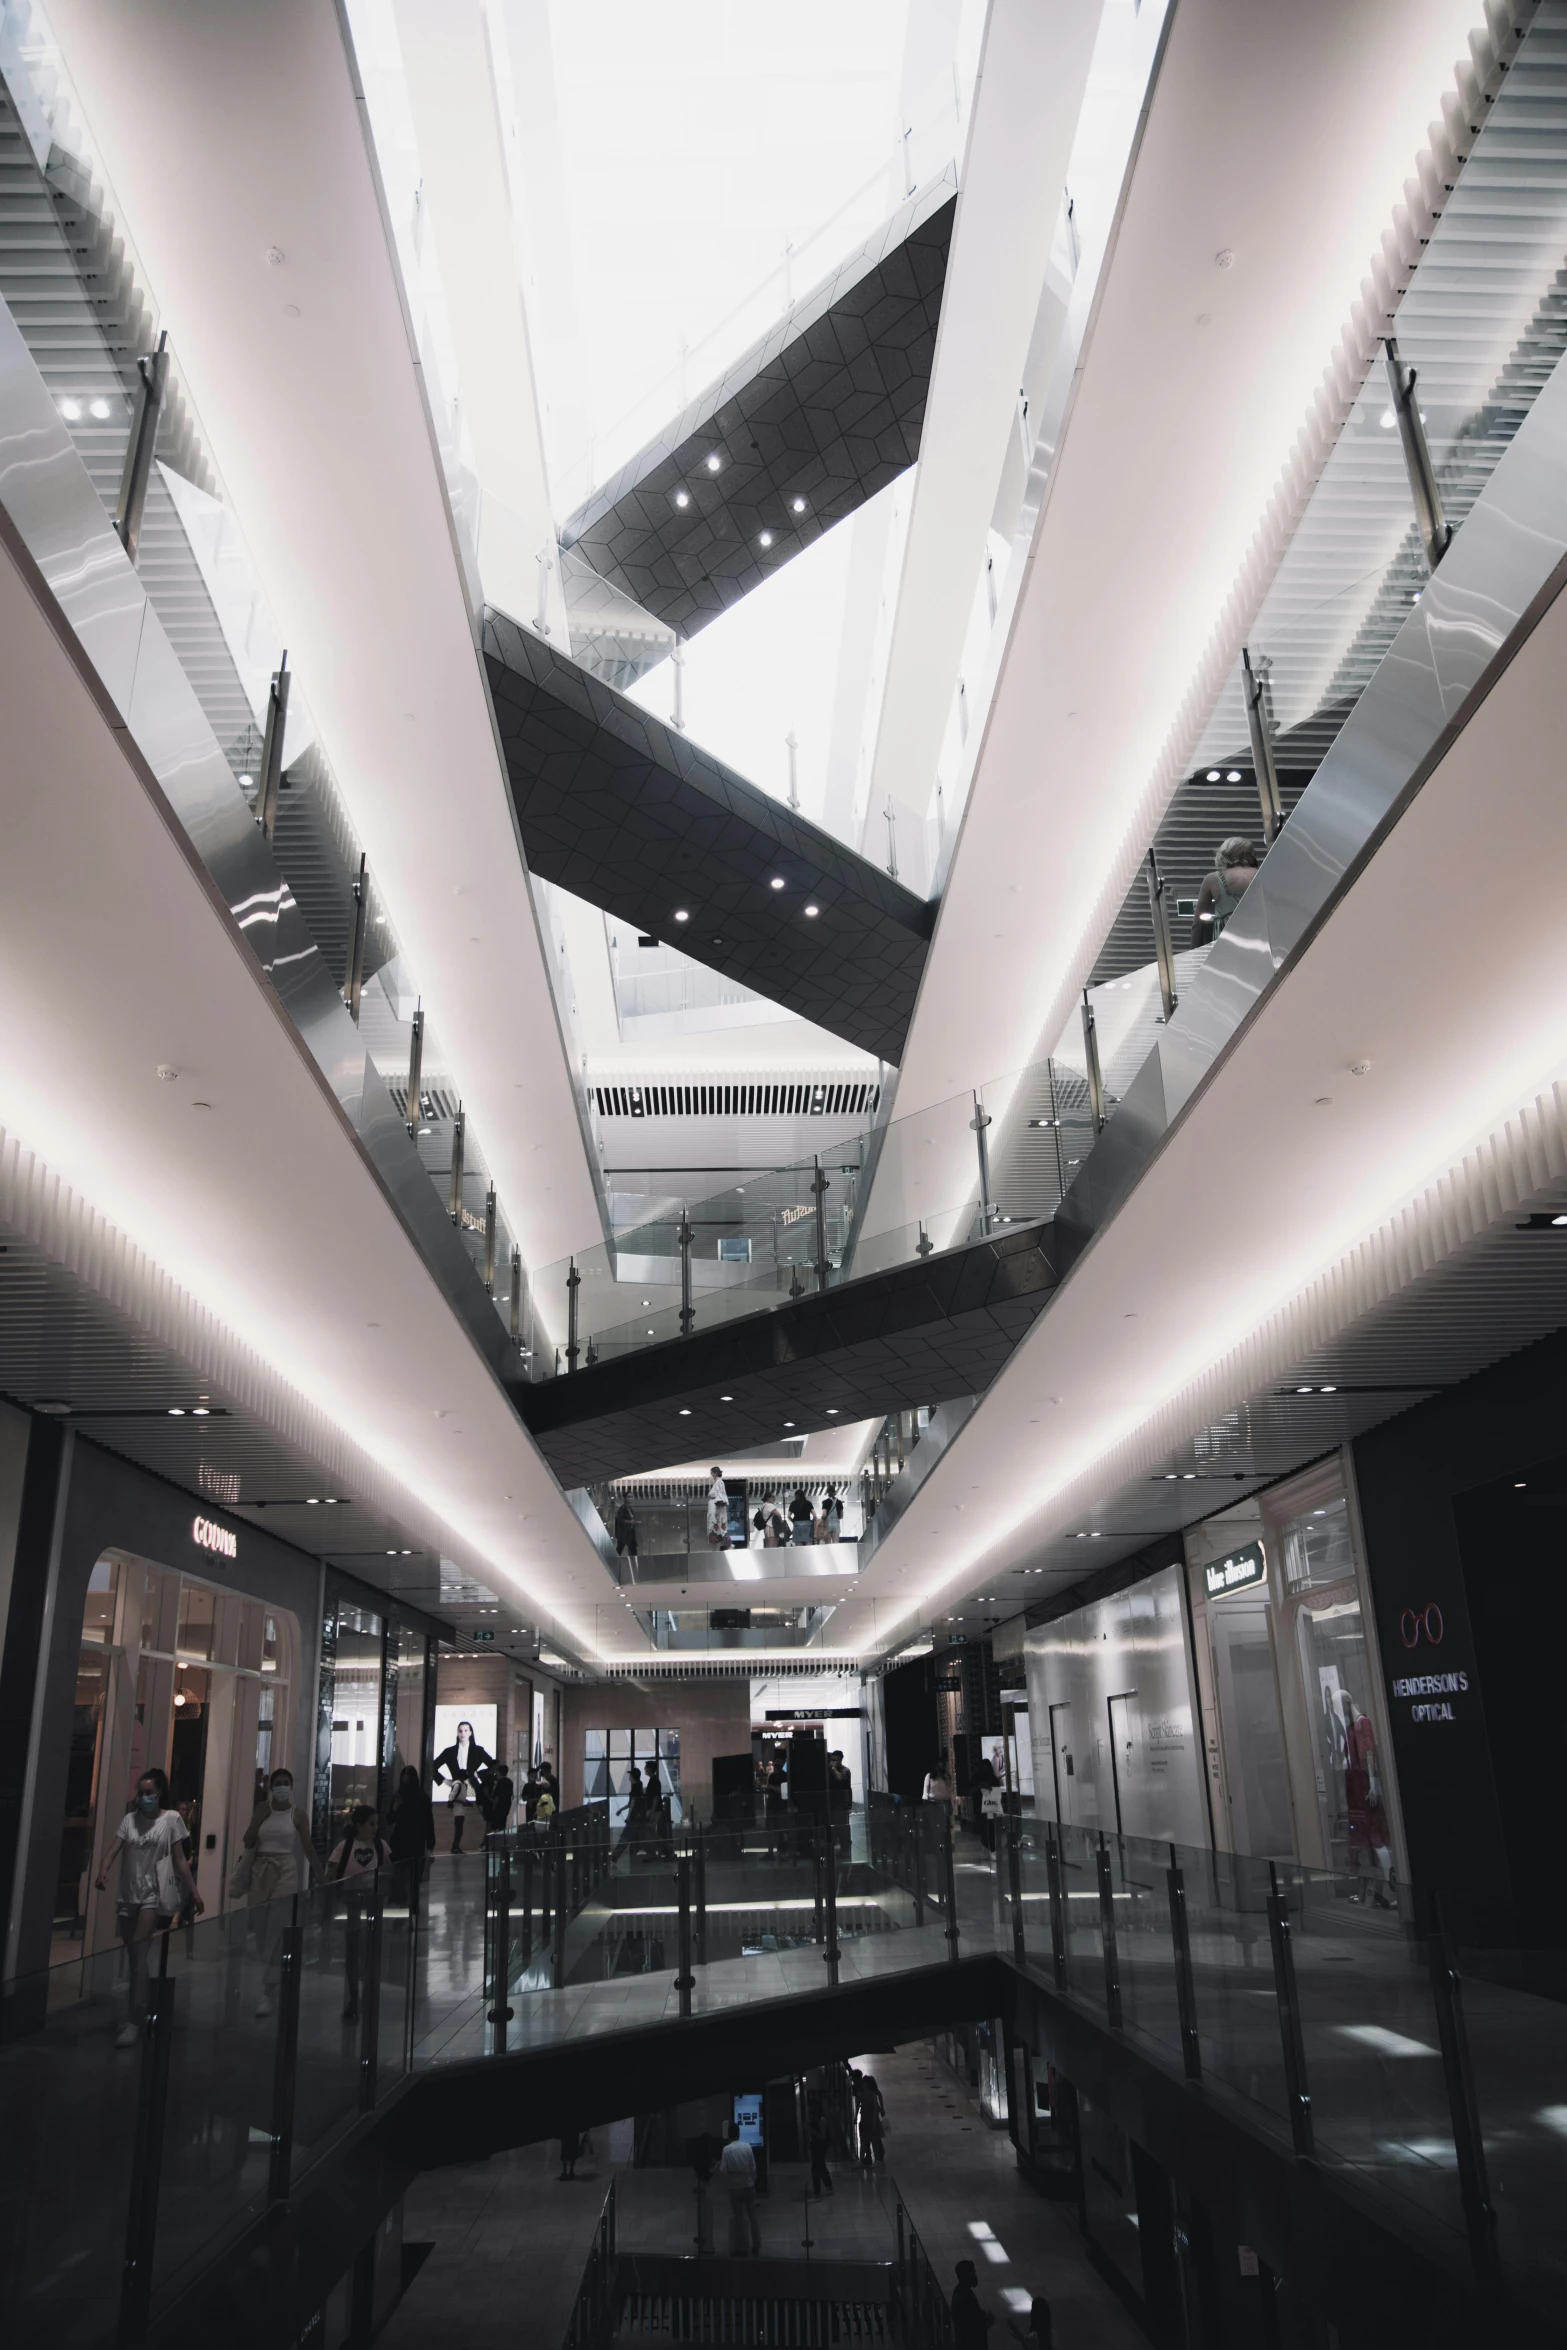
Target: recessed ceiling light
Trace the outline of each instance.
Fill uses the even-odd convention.
[[[796,1424],[791,1420],[784,1423],[785,1430],[792,1430]]]
[[[679,1416],[685,1417],[692,1416],[690,1407],[681,1407]]]
[[[732,1394],[722,1394],[719,1400],[724,1403],[732,1403],[734,1399]]]
[[[715,474],[721,469],[722,457],[716,452],[711,452],[705,460],[707,471]]]
[[[675,492],[673,502],[677,508],[683,509],[689,506],[690,497],[688,492],[682,489]]]
[[[689,915],[688,911],[683,909],[675,911],[674,920],[679,923],[686,923],[689,919]]]
[[[797,496],[791,502],[791,510],[797,515],[803,514],[806,510],[806,502],[804,498]]]
[[[89,413],[96,420],[103,421],[108,419],[111,413],[108,401],[99,397],[92,400],[89,405]]]
[[[838,1416],[839,1407],[827,1407],[827,1416]]]
[[[1205,780],[1210,783],[1215,783],[1221,780],[1220,771],[1215,768],[1207,771]]]
[[[1337,1392],[1336,1385],[1330,1384],[1321,1386],[1319,1392],[1324,1395],[1329,1395]]]
[[[68,422],[80,421],[82,410],[80,402],[72,398],[61,399],[60,406],[61,414]]]
[[[1522,1490],[1526,1489],[1527,1481],[1523,1480],[1517,1480],[1514,1485],[1514,1490]]]
[[[318,1506],[319,1502],[319,1497],[306,1497],[306,1506]]]
[[[1553,1226],[1567,1226],[1567,1214],[1560,1214],[1552,1217],[1551,1221]]]
[[[169,1407],[167,1416],[185,1416],[184,1407]]]
[[[1380,427],[1385,430],[1390,430],[1394,428],[1396,421],[1394,411],[1390,407],[1381,413],[1379,420]]]
[[[770,886],[774,891],[781,890],[786,886],[784,878],[780,877],[773,877],[770,882]],[[1559,1220],[1563,1221],[1567,1221],[1567,1217]]]
[[[1182,1481],[1195,1481],[1197,1472],[1184,1472],[1182,1475]]]
[[[806,918],[815,918],[819,912],[819,907],[813,903],[809,903],[802,909]]]
[[[1090,1532],[1089,1539],[1102,1539],[1102,1534],[1100,1530],[1094,1530]]]
[[[1295,1392],[1300,1395],[1311,1395],[1314,1391],[1313,1387],[1309,1385],[1298,1386]]]
[[[1233,768],[1227,772],[1226,780],[1232,783],[1236,783],[1242,781],[1242,771]]]
[[[655,1335],[655,1331],[652,1327],[648,1327],[645,1334],[651,1337]]]
[[[774,534],[768,530],[763,530],[758,536],[758,545],[764,549],[770,548],[774,541]]]

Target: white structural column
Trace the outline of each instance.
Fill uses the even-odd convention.
[[[1033,333],[1101,10],[1101,0],[993,0],[976,88],[871,780],[870,821],[890,793],[923,813],[935,786],[937,764]]]
[[[565,646],[566,624],[541,423],[485,13],[470,0],[395,0],[395,18],[448,320],[456,352],[461,402],[472,442],[481,493],[478,560],[486,599],[530,624],[538,611],[540,551],[551,558],[545,610],[553,642]]]

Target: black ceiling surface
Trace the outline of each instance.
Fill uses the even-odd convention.
[[[566,523],[561,541],[643,608],[688,637],[912,465],[918,456],[956,204],[950,175],[912,197],[877,236],[860,248],[608,482]]]
[[[887,1062],[901,1056],[933,925],[933,906],[506,617],[487,610],[482,631],[484,660],[525,854],[533,872]]]
[[[1049,1224],[1017,1230],[849,1283],[820,1295],[645,1349],[517,1391],[518,1407],[560,1482],[567,1488],[656,1468],[699,1455],[716,1461],[781,1437],[984,1391],[1046,1305],[1059,1277],[1055,1238]]]

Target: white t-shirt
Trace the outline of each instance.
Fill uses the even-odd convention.
[[[168,1917],[178,1913],[183,1895],[173,1865],[172,1850],[189,1842],[186,1824],[177,1810],[163,1810],[149,1823],[133,1810],[121,1819],[116,1830],[116,1840],[123,1845],[117,1901],[121,1908],[155,1909]]]
[[[724,1532],[728,1527],[729,1513],[727,1488],[721,1479],[715,1479],[709,1487],[707,1514],[707,1528],[710,1535]]]
[[[721,2156],[719,2168],[731,2190],[737,2188],[754,2187],[756,2180],[755,2154],[749,2143],[739,2138],[727,2143]]]

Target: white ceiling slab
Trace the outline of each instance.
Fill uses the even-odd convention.
[[[1035,0],[994,0],[989,11],[958,202],[872,770],[868,821],[875,827],[888,793],[922,813],[930,802],[1005,456],[1016,427],[1018,404],[1103,0],[1063,0],[1044,8]]]
[[[1515,1201],[1567,1170],[1567,1055],[1559,1010],[1567,984],[1567,920],[1558,881],[1567,852],[1567,805],[1555,784],[1557,749],[1567,722],[1567,598],[1558,597],[1358,880],[1235,1043],[874,1558],[835,1631],[857,1634],[871,1606],[882,1637],[1008,1572],[1072,1525],[1089,1498],[1155,1469],[1155,1451],[1183,1441],[1492,1220],[1516,1215]],[[1432,906],[1462,901],[1461,930],[1431,921]],[[1496,840],[1528,841],[1527,859],[1497,859]]]
[[[486,599],[520,620],[532,620],[539,606],[539,554],[548,553],[545,613],[554,642],[567,643],[567,627],[537,390],[513,226],[513,205],[501,130],[486,14],[471,0],[395,0],[395,21],[450,330],[456,350],[460,392],[481,488],[478,553]]]
[[[1263,590],[1285,526],[1375,344],[1395,228],[1415,252],[1404,195],[1422,152],[1441,142],[1441,114],[1482,13],[1476,0],[1320,0],[1309,8],[1258,8],[1248,0],[1181,0],[1171,24],[1003,661],[899,1081],[901,1115],[1036,1058],[1053,1046],[1203,717]]]
[[[507,1215],[529,1264],[547,1263],[596,1236],[598,1216],[584,1142],[472,633],[437,456],[339,17],[332,7],[285,0],[263,9],[152,0],[130,12],[104,0],[66,0],[49,11],[90,127],[150,278],[150,287],[371,867],[444,1042]]]
[[[124,729],[88,684],[12,556],[0,549],[0,704],[7,714],[0,791],[0,1078],[8,1145],[31,1150],[152,1264],[377,1466],[426,1540],[576,1646],[598,1637],[605,1571],[526,1431],[424,1265],[338,1108]],[[613,1647],[641,1646],[640,1636],[613,1625]]]

